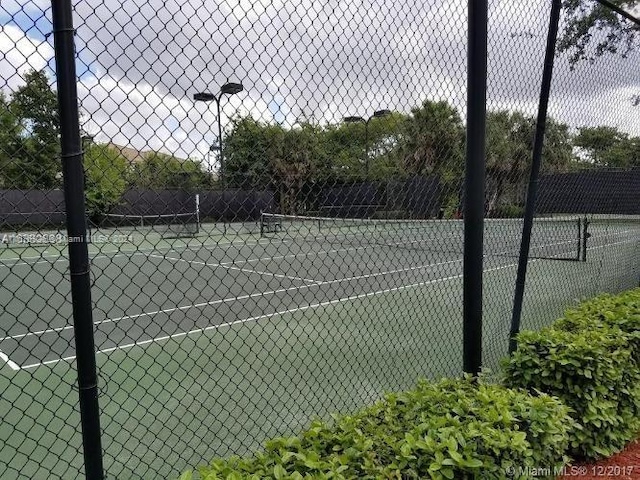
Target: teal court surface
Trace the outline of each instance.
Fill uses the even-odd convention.
[[[107,471],[114,478],[155,478],[176,476],[186,467],[220,456],[255,448],[256,439],[293,432],[312,418],[355,408],[378,398],[383,392],[408,387],[418,378],[459,374],[462,361],[462,222],[319,225],[312,221],[285,217],[253,225],[203,226],[195,238],[167,239],[150,231],[131,231],[126,242],[90,244],[93,311]],[[4,391],[0,404],[5,420],[0,428],[3,462],[15,469],[0,476],[24,475],[33,478],[79,478],[82,467],[78,426],[75,356],[67,256],[63,245],[2,249],[1,254],[0,389]],[[576,299],[603,291],[613,291],[637,286],[640,260],[640,222],[634,221],[590,223],[587,238],[581,221],[562,219],[534,226],[523,325],[532,329],[550,321]],[[485,229],[484,364],[493,368],[506,352],[521,225],[519,221],[487,221]]]

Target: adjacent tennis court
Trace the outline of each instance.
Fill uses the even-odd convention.
[[[101,408],[114,420],[105,434],[110,441],[123,445],[120,456],[106,457],[108,471],[118,478],[131,474],[126,457],[134,455],[145,465],[162,456],[169,476],[172,462],[183,455],[199,456],[210,438],[219,454],[251,448],[264,437],[285,432],[317,415],[349,410],[378,397],[384,388],[409,386],[417,377],[456,374],[461,363],[462,223],[454,221],[395,221],[362,223],[348,220],[263,215],[258,223],[238,225],[204,225],[194,238],[169,239],[150,230],[132,229],[98,233],[108,238],[125,238],[122,244],[93,242],[90,246],[96,347],[102,388],[111,392]],[[9,419],[0,434],[10,448],[3,449],[3,461],[37,477],[62,465],[80,465],[73,442],[54,458],[46,434],[50,420],[76,415],[74,346],[67,259],[62,246],[6,248],[1,252],[2,294],[12,299],[3,308],[18,322],[0,327],[1,383],[13,386],[2,401],[11,403],[13,416],[21,408],[22,417]],[[585,283],[583,278],[598,278],[606,285],[628,282],[634,270],[619,262],[639,261],[640,223],[634,219],[611,223],[590,222],[587,229],[578,217],[538,221],[534,230],[529,282],[538,285],[536,298],[526,298],[524,326],[529,328],[561,311],[567,300],[599,292],[599,285]],[[493,365],[505,353],[521,224],[519,220],[487,220],[485,274],[494,277],[484,295],[490,308],[485,313],[485,365]],[[201,431],[175,433],[176,426],[164,425],[159,414],[164,408],[197,418],[208,411],[212,421],[200,424]],[[181,452],[155,448],[157,440],[178,435]],[[47,447],[40,462],[19,453],[32,451],[33,443]],[[130,435],[136,438],[136,447],[124,447]],[[289,377],[288,364],[297,364],[296,375]],[[56,375],[42,375],[43,382],[33,380],[43,370]],[[430,318],[419,316],[429,303]],[[560,267],[546,268],[548,262],[559,262]],[[32,398],[49,398],[43,405]],[[126,432],[115,428],[126,423]]]

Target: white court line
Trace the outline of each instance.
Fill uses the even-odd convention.
[[[600,245],[599,246],[587,247],[587,250],[594,250],[604,248],[611,246],[622,244],[632,243],[636,242],[640,243],[640,238],[635,238],[635,239],[623,241],[612,243]]]
[[[397,242],[378,244],[369,244],[356,247],[349,247],[334,249],[303,252],[294,254],[278,255],[265,257],[253,258],[216,263],[216,264],[207,263],[207,266],[214,267],[220,266],[222,267],[254,262],[278,260],[301,257],[307,257],[362,250],[384,246],[398,246],[416,243],[424,243],[427,239],[406,242],[401,241]],[[532,245],[530,249],[538,249],[547,247],[560,245],[566,243],[574,243],[577,239],[571,241],[561,242],[551,244],[539,245]],[[494,254],[486,254],[485,257],[504,254],[512,252],[512,249]],[[627,230],[620,232],[616,232],[617,235],[627,233],[635,233],[635,230]],[[207,250],[215,249],[215,244],[203,248]],[[170,250],[166,253],[174,252],[179,253],[178,250]],[[514,254],[519,252],[519,247],[517,250],[513,250]],[[603,236],[591,237],[598,238],[605,237]],[[290,240],[282,240],[285,242]],[[518,237],[511,237],[515,239]]]
[[[213,264],[208,264],[208,266],[232,266],[247,263],[265,261],[280,260],[301,257],[307,257],[323,255],[327,255],[333,253],[338,253],[368,249],[377,247],[377,244],[368,244],[356,247],[349,247],[326,250],[311,250],[306,252],[302,252],[294,254],[278,255],[270,256],[266,257],[252,258],[240,260],[235,260]],[[387,244],[388,245],[401,245],[402,241],[397,243]],[[172,253],[170,251],[166,253]]]
[[[96,351],[97,354],[106,354],[119,350],[123,350],[158,342],[184,337],[198,333],[202,334],[206,332],[236,325],[254,322],[266,318],[271,318],[284,315],[337,304],[355,300],[379,295],[443,282],[462,278],[464,274],[453,275],[455,276],[442,277],[437,279],[375,291],[312,304],[288,309],[220,324],[178,333],[130,343]],[[31,369],[39,366],[50,365],[65,361],[76,359],[76,355],[26,365],[19,367],[22,369]],[[510,264],[483,270],[486,273],[506,269],[512,267],[517,264]]]
[[[50,260],[42,260],[34,262],[18,262],[11,264],[0,262],[0,267],[6,267],[10,269],[16,266],[32,266],[40,264],[54,264],[59,262],[63,262],[68,263],[69,259],[66,257],[58,255],[60,256],[54,257]],[[132,251],[130,252],[122,252],[118,254],[112,255],[98,255],[94,257],[90,257],[90,261],[97,259],[110,258],[108,259],[115,258],[126,256],[130,257],[138,255],[147,255],[141,251]],[[41,257],[34,257],[37,258],[43,258]]]
[[[109,259],[121,257],[130,257],[138,255],[151,256],[145,252],[150,252],[167,250],[167,253],[180,253],[180,251],[189,250],[196,252],[200,250],[213,250],[216,248],[227,245],[232,245],[237,243],[244,246],[269,245],[273,243],[268,240],[262,240],[251,242],[239,241],[222,242],[215,244],[188,245],[178,248],[174,246],[168,247],[146,248],[128,251],[118,250],[100,253],[90,258],[90,261],[101,259]],[[50,256],[53,261],[47,260],[42,260],[34,262],[21,262],[9,264],[2,261],[5,260],[21,260],[20,258],[0,259],[0,267],[29,266],[46,263],[51,264],[59,262],[69,262],[68,258],[62,255]],[[283,258],[287,258],[290,256],[275,256],[273,257],[266,257],[231,261],[214,265],[220,266]],[[316,254],[338,252],[351,249],[338,249],[336,250],[302,253],[291,256],[311,255]],[[24,257],[21,259],[42,259],[46,256],[38,256],[36,257]],[[358,247],[353,249],[368,248],[369,247]]]
[[[0,360],[4,361],[11,369],[15,371],[19,371],[21,368],[19,365],[14,362],[5,354],[1,351],[0,352]]]
[[[221,267],[229,270],[240,271],[246,273],[250,273],[267,276],[271,276],[275,278],[281,278],[301,281],[308,284],[316,284],[320,282],[318,280],[303,278],[302,277],[290,276],[282,274],[276,274],[269,272],[237,267],[221,265]]]
[[[310,251],[293,254],[280,255],[242,260],[237,260],[221,263],[222,266],[227,265],[231,265],[264,261],[282,260],[291,258],[315,256],[334,253],[338,253],[350,251],[354,251],[362,249],[371,248],[373,245],[364,245],[366,246],[344,248],[325,250]]]
[[[355,251],[383,246],[398,246],[416,243],[423,243],[430,239],[426,239],[407,242],[397,242],[377,244],[369,244],[356,247],[341,248],[337,249],[303,252],[295,254],[280,255],[274,256],[231,261],[227,262],[222,262],[218,264],[207,264],[210,266],[222,266],[264,261],[278,260],[291,258],[315,256],[334,253],[338,253],[351,251]],[[573,239],[569,241],[540,245],[531,245],[530,249],[538,249],[565,244],[576,243],[577,239]],[[485,257],[510,253],[519,253],[519,246],[514,250],[507,250],[502,252],[485,254]],[[615,232],[616,235],[628,233],[635,233],[635,230],[627,230],[620,232]],[[591,238],[600,238],[603,236],[595,236]],[[512,238],[517,239],[520,237],[513,237]]]
[[[225,265],[221,263],[215,264],[210,264],[205,262],[194,260],[189,260],[178,258],[151,254],[147,256],[154,258],[170,260],[178,262],[184,262],[188,264],[193,264],[211,267],[218,267],[230,270],[240,271],[245,273],[249,273],[278,278],[301,281],[307,283],[315,284],[319,282],[316,280],[282,274],[278,274],[274,273],[244,268]]]
[[[152,316],[164,313],[171,313],[175,311],[183,311],[195,308],[202,308],[226,303],[254,298],[263,297],[291,291],[297,291],[306,290],[313,287],[336,284],[367,278],[370,278],[408,271],[430,268],[452,263],[461,262],[462,259],[441,262],[433,264],[427,264],[380,272],[318,282],[314,284],[289,287],[264,292],[260,292],[193,304],[128,315],[103,320],[95,321],[93,325],[98,325],[112,323],[116,323],[120,321]],[[0,338],[0,342],[7,340],[17,340],[22,338],[60,332],[73,329],[73,325],[64,325],[66,326],[19,334]]]

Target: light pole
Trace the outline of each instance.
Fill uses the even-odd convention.
[[[216,103],[217,109],[218,139],[218,145],[220,152],[220,178],[223,189],[224,187],[224,165],[222,141],[221,110],[221,99],[224,94],[233,95],[243,91],[244,86],[240,83],[227,82],[220,87],[220,91],[217,96],[211,93],[205,92],[201,92],[193,94],[193,99],[196,101],[208,102],[213,101]]]
[[[208,166],[209,174],[212,175],[213,173],[213,168],[211,160],[211,152],[214,152],[219,150],[220,149],[218,144],[213,144],[209,146],[208,155]]]
[[[375,118],[379,118],[387,116],[391,114],[391,111],[387,109],[383,109],[375,111],[366,121],[363,117],[357,116],[347,116],[343,119],[345,123],[364,123],[365,127],[365,178],[368,178],[369,174],[369,140],[368,129],[370,121]]]

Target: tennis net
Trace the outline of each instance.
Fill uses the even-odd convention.
[[[292,241],[310,241],[336,244],[419,250],[458,254],[463,253],[464,225],[463,220],[425,220],[365,219],[298,216],[262,213],[260,226],[261,236],[286,238]],[[585,223],[579,217],[560,217],[556,218],[535,218],[531,239],[530,258],[565,260],[579,261],[584,253]],[[493,255],[517,257],[519,252],[523,219],[485,219],[485,255]]]
[[[133,215],[111,214],[105,214],[102,223],[103,227],[122,229],[122,228],[151,230],[158,233],[164,238],[172,238],[191,237],[199,234],[199,216],[197,212],[191,213],[168,214],[158,215]]]

